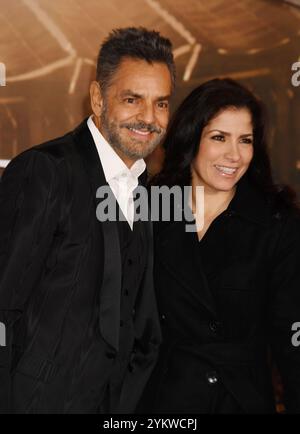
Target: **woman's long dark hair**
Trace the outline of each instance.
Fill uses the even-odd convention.
[[[231,79],[215,79],[204,83],[192,91],[180,105],[174,114],[170,122],[163,145],[165,152],[165,159],[161,172],[152,179],[151,185],[166,185],[170,187],[174,185],[186,186],[191,184],[191,164],[198,152],[203,129],[214,117],[225,109],[231,107],[248,109],[252,118],[254,138],[253,142],[254,154],[246,175],[254,186],[263,193],[274,195],[280,195],[285,203],[294,207],[296,196],[292,189],[275,185],[273,180],[270,160],[266,138],[266,118],[264,106],[248,89]]]

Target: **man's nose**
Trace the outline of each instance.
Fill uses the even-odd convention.
[[[145,104],[147,103],[143,104],[137,116],[138,121],[141,121],[147,124],[151,124],[155,123],[155,111],[152,104]]]

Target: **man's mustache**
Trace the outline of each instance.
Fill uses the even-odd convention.
[[[120,125],[121,128],[129,128],[137,130],[141,130],[148,131],[152,133],[154,132],[158,134],[160,134],[162,133],[162,129],[153,124],[147,124],[143,122],[139,122],[137,123],[125,123]]]

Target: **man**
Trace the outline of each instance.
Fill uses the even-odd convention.
[[[134,221],[133,190],[145,180],[145,164],[143,159],[157,146],[164,136],[169,114],[169,99],[174,86],[175,72],[170,40],[161,37],[157,32],[142,29],[128,28],[113,31],[101,47],[97,67],[97,80],[91,84],[90,92],[93,115],[74,131],[60,138],[25,151],[12,161],[2,176],[0,194],[0,321],[6,326],[6,347],[0,347],[0,399],[2,411],[22,413],[72,413],[133,412],[155,362],[160,339],[160,332],[152,281],[152,246],[150,222]],[[109,186],[117,202],[119,215],[125,217],[117,221],[99,221],[96,216],[97,201],[96,192],[100,186]]]

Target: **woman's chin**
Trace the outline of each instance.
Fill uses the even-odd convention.
[[[237,180],[236,180],[225,179],[220,181],[220,180],[207,184],[207,187],[212,190],[214,190],[218,192],[228,192],[232,191],[235,187],[237,183]]]

